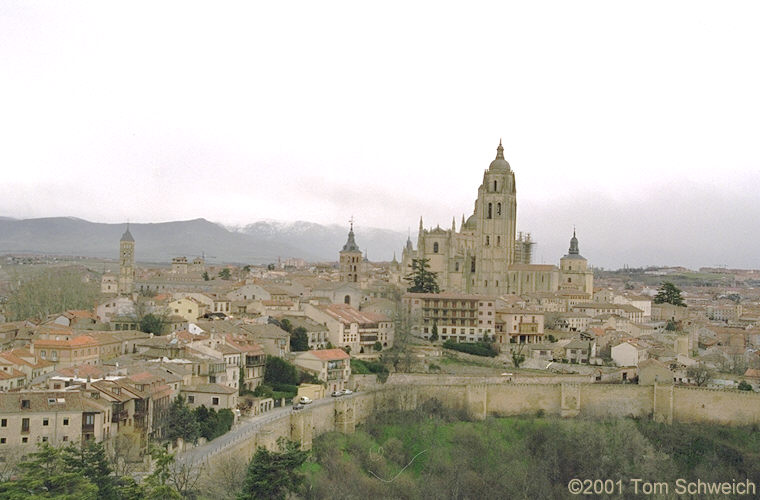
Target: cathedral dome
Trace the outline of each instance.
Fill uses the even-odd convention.
[[[499,147],[498,145],[497,149],[497,153],[496,157],[489,166],[489,170],[494,171],[506,172],[510,170],[510,165],[505,159],[503,153],[503,147],[500,139]]]
[[[573,235],[570,241],[570,247],[568,253],[562,259],[586,260],[586,259],[579,254],[578,240],[576,236],[575,229],[574,230]]]
[[[475,213],[468,218],[464,224],[464,228],[471,229],[473,230],[477,228],[477,219]]]

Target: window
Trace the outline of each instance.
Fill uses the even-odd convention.
[[[92,414],[86,414],[85,417],[85,425],[94,425],[94,415]]]
[[[485,245],[488,246],[490,245],[490,236],[486,235],[485,240]]]
[[[67,440],[68,442],[68,436],[63,436],[62,439],[62,441],[66,442]]]
[[[21,408],[24,409],[29,409],[30,407],[30,400],[22,400],[21,403]]]
[[[0,420],[0,427],[7,427],[7,419],[4,418]]]
[[[47,442],[48,440],[48,436],[43,436],[42,438],[42,442]]]
[[[69,418],[64,418],[63,420],[63,424],[64,426],[68,426],[69,424]]]
[[[496,213],[497,215],[501,215],[501,203],[497,203]]]
[[[487,213],[486,217],[487,219],[491,219],[492,217],[492,211],[493,205],[492,203],[488,203],[487,209]]]
[[[6,442],[6,438],[4,437],[2,438],[0,438],[0,444],[5,444]]]
[[[43,421],[43,426],[48,426],[49,424],[49,420],[48,418],[44,418]]]
[[[22,421],[22,425],[21,432],[27,432],[28,434],[30,427],[30,419],[28,418],[23,418]]]
[[[456,262],[455,265],[455,272],[459,272],[459,262]]]
[[[194,403],[195,401],[194,402],[194,397],[195,396],[191,395],[189,396],[188,397],[188,402],[190,403]]]
[[[499,190],[497,189],[498,185],[498,181],[494,180],[493,185],[493,190],[495,191]]]
[[[22,437],[22,443],[28,443],[28,437]]]
[[[440,252],[439,251],[439,246],[438,242],[434,242],[433,248],[433,252],[436,253]]]
[[[500,236],[497,236],[496,243],[497,246],[500,246]]]
[[[219,398],[217,397],[213,397],[212,400],[212,405],[218,405],[219,403]]]

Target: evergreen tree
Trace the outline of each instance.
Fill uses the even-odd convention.
[[[224,280],[228,280],[231,279],[231,272],[229,268],[223,268],[218,274],[219,277]]]
[[[436,281],[437,277],[437,273],[429,271],[429,258],[412,259],[412,271],[404,278],[411,286],[407,290],[408,292],[423,293],[439,293],[440,289]]]
[[[278,327],[279,326],[284,330],[289,333],[292,332],[293,327],[292,326],[291,322],[286,318],[285,318],[281,320],[280,319]]]
[[[285,499],[292,492],[297,492],[303,483],[304,477],[298,470],[308,457],[308,453],[301,450],[298,443],[279,438],[278,443],[280,447],[280,452],[271,452],[264,448],[258,448],[254,456],[249,464],[242,490],[238,496],[238,500],[275,499]]]
[[[181,437],[185,442],[195,443],[200,435],[200,428],[193,412],[186,404],[183,396],[179,395],[172,403],[169,409],[167,435],[167,439],[174,440]]]
[[[277,383],[294,385],[298,385],[298,379],[296,366],[281,358],[268,355],[266,363],[264,379],[265,382]]]
[[[162,335],[164,331],[165,325],[164,317],[163,319],[160,315],[149,313],[142,317],[139,323],[140,331],[147,333],[152,333],[155,335]]]
[[[431,342],[437,341],[439,337],[438,332],[437,322],[434,322],[431,333],[430,340]]]
[[[686,306],[681,296],[681,290],[675,286],[672,282],[663,282],[653,300],[657,304],[667,303],[679,306]]]
[[[300,326],[293,329],[290,334],[290,341],[291,351],[305,351],[309,350],[307,330],[304,327]]]
[[[151,457],[153,460],[154,471],[144,479],[145,494],[145,498],[152,500],[178,500],[182,498],[180,494],[169,483],[171,474],[170,467],[174,460],[174,455],[169,453],[166,448],[156,446],[151,449]]]
[[[41,443],[36,452],[32,453],[22,462],[18,466],[20,472],[17,478],[0,484],[0,498],[11,500],[24,500],[48,498],[54,498],[64,500],[96,500],[98,496],[98,486],[94,484],[78,470],[72,470],[63,459],[61,450],[53,447],[46,443]]]
[[[98,499],[114,500],[119,499],[117,478],[112,475],[112,469],[108,461],[105,449],[103,445],[92,440],[88,440],[80,446],[72,444],[61,449],[61,456],[68,469],[86,478],[98,488]]]

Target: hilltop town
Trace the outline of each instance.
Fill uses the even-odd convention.
[[[508,382],[568,375],[589,383],[701,387],[758,393],[760,384],[760,270],[657,268],[604,271],[593,269],[594,244],[567,227],[568,249],[553,265],[532,263],[532,234],[517,230],[515,174],[498,145],[496,157],[484,172],[472,214],[446,228],[425,228],[421,218],[416,243],[410,238],[391,262],[371,262],[362,250],[351,221],[344,241],[335,241],[335,261],[312,264],[294,255],[266,265],[209,264],[204,256],[177,256],[163,265],[140,263],[140,229],[126,225],[120,241],[113,241],[114,261],[7,254],[0,262],[3,273],[0,336],[0,457],[18,457],[34,450],[37,443],[61,444],[92,441],[107,443],[116,464],[126,464],[131,471],[149,470],[149,443],[169,443],[180,457],[193,455],[205,445],[279,411],[298,412],[313,401],[344,397],[379,386],[390,376],[402,374],[492,377]]]

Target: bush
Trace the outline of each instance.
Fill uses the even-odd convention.
[[[451,340],[444,341],[443,347],[449,349],[480,356],[491,357],[497,356],[498,354],[491,344],[482,342],[466,343],[458,343]]]
[[[741,381],[738,385],[738,389],[744,391],[751,391],[753,390],[752,385],[745,381]]]
[[[275,391],[285,392],[295,394],[298,392],[298,387],[297,385],[278,383],[272,383],[272,389]]]

